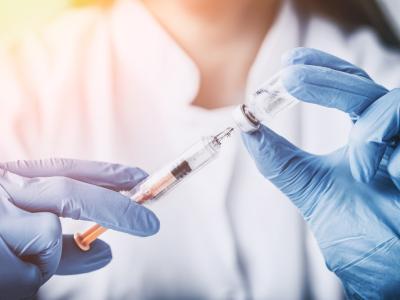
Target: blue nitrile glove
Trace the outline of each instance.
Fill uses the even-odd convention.
[[[400,148],[396,143],[400,128],[400,90],[389,91],[372,81],[366,73],[355,66],[333,56],[312,49],[298,48],[285,56],[282,77],[283,83],[289,92],[300,100],[338,109],[348,113],[354,122],[347,146],[327,155],[313,155],[303,151],[269,129],[265,127],[251,134],[243,134],[244,141],[260,172],[283,192],[298,208],[314,233],[325,258],[327,266],[340,278],[350,299],[400,299]]]
[[[130,168],[119,165],[95,162],[61,159],[52,159],[39,161],[22,161],[0,164],[0,299],[20,299],[34,295],[38,288],[54,274],[78,274],[92,271],[107,265],[111,259],[110,247],[101,240],[94,241],[89,252],[82,252],[75,244],[71,235],[62,235],[60,217],[94,221],[109,228],[140,236],[148,236],[156,233],[159,228],[159,221],[152,212],[115,191],[129,189],[146,177],[146,173],[137,168]]]

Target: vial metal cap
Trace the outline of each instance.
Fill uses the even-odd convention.
[[[237,126],[241,131],[246,132],[253,132],[259,129],[260,125],[260,121],[254,116],[245,104],[242,104],[234,109],[232,113],[232,116]]]

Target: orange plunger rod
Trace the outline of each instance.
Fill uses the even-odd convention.
[[[169,174],[160,179],[157,183],[152,186],[146,191],[144,193],[140,191],[132,197],[132,199],[139,204],[142,204],[147,201],[152,199],[176,181],[176,178],[171,174]],[[81,234],[79,233],[74,233],[74,239],[76,244],[80,249],[87,252],[90,248],[91,243],[95,241],[95,240],[108,229],[98,224],[95,224]]]

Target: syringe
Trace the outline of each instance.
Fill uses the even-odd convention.
[[[126,196],[130,198],[134,201],[140,204],[157,199],[169,191],[189,175],[198,170],[216,157],[221,147],[223,140],[230,136],[234,128],[229,127],[215,136],[210,136],[204,137],[186,151],[174,161],[150,176],[137,186],[129,191],[121,192]],[[81,234],[77,233],[73,236],[78,247],[84,251],[89,251],[91,243],[108,229],[97,224],[91,227]]]

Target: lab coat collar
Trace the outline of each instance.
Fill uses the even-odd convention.
[[[114,49],[117,61],[117,66],[126,70],[134,77],[135,87],[142,87],[147,95],[150,90],[153,97],[157,97],[161,103],[157,105],[163,105],[166,110],[173,104],[186,103],[190,103],[194,99],[198,92],[200,77],[198,69],[194,63],[189,57],[140,1],[124,0],[120,0],[114,6],[111,19],[112,25],[112,33]]]
[[[193,61],[188,55],[176,42],[140,1],[130,0],[119,0],[112,11],[113,35],[116,55],[119,65],[135,71],[136,77],[131,79],[148,89],[158,89],[160,93],[160,99],[165,99],[165,95],[168,95],[168,103],[157,103],[161,105],[164,104],[167,110],[169,105],[190,104],[196,96],[199,88],[200,80],[199,70]],[[261,84],[280,69],[280,61],[275,59],[288,50],[301,44],[301,24],[291,0],[282,0],[283,2],[278,15],[272,27],[269,31],[264,40],[249,73],[246,91],[248,95]],[[158,79],[163,77],[163,83]]]

